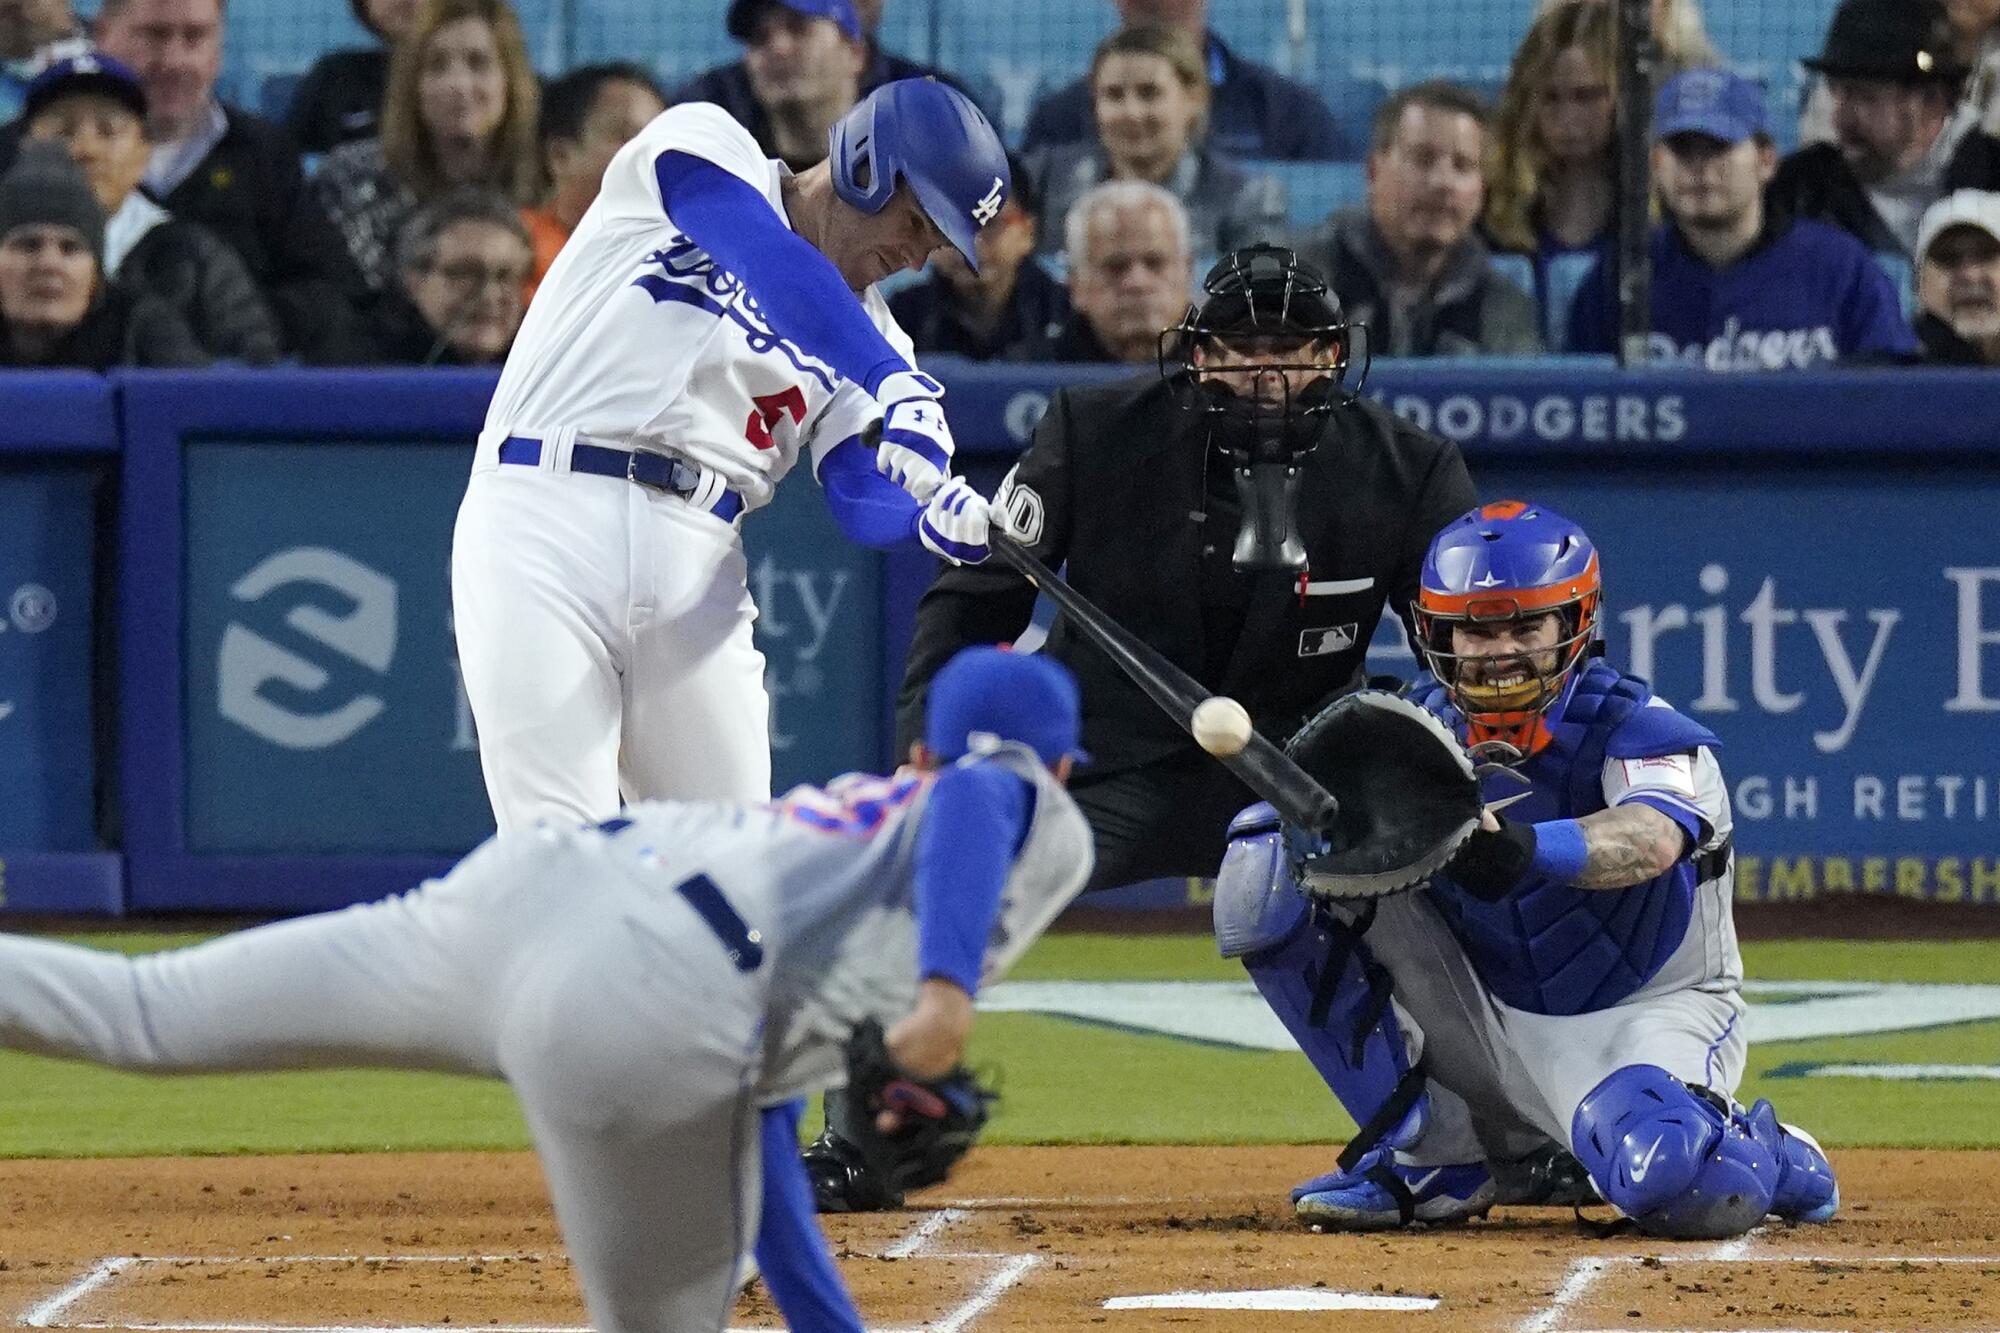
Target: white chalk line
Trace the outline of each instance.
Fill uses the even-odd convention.
[[[110,1281],[133,1261],[125,1257],[111,1257],[101,1261],[76,1281],[26,1312],[20,1318],[20,1323],[30,1327],[55,1327],[55,1321],[72,1305]]]
[[[1760,1228],[1696,1253],[1660,1253],[1599,1256],[1578,1259],[1571,1264],[1548,1305],[1517,1327],[1517,1333],[1556,1333],[1564,1318],[1612,1267],[1628,1268],[1642,1265],[1737,1264],[1816,1264],[1878,1267],[1893,1266],[2000,1264],[2000,1255],[1895,1255],[1816,1253],[1750,1253],[1764,1231]],[[1706,1330],[1652,1331],[1656,1333],[1710,1333]],[[1566,1330],[1562,1333],[1612,1333],[1607,1330]],[[1794,1330],[1764,1329],[1752,1333],[1798,1333]]]
[[[947,1229],[971,1215],[963,1209],[947,1207],[936,1211],[927,1216],[911,1231],[882,1252],[882,1258],[893,1260],[921,1257],[935,1239]]]
[[[141,1329],[164,1333],[481,1333],[594,1333],[590,1325],[506,1325],[484,1324],[416,1325],[309,1325],[260,1322],[63,1320],[62,1316],[79,1302],[133,1268],[148,1266],[274,1264],[365,1264],[369,1265],[543,1262],[542,1254],[480,1255],[311,1255],[234,1256],[194,1255],[113,1256],[102,1260],[76,1281],[24,1313],[19,1321],[28,1327],[79,1330]],[[972,1215],[962,1207],[936,1209],[881,1253],[884,1259],[956,1260],[998,1265],[973,1292],[937,1320],[914,1329],[886,1329],[882,1333],[963,1333],[1042,1261],[1038,1255],[987,1251],[938,1251],[934,1243],[953,1226]]]

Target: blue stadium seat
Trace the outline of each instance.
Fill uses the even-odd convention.
[[[935,49],[935,6],[932,0],[886,0],[877,34],[877,41],[883,49],[925,63],[932,63]]]
[[[1211,0],[1208,12],[1209,26],[1240,55],[1296,77],[1307,77],[1313,70],[1309,49],[1303,42],[1294,42],[1290,28],[1293,8],[1290,0]]]
[[[1285,185],[1289,225],[1296,230],[1316,226],[1336,210],[1360,203],[1365,197],[1365,165],[1358,162],[1329,163],[1250,159],[1242,163],[1248,170],[1277,177]]]
[[[1432,77],[1485,81],[1503,80],[1532,8],[1528,0],[1456,0],[1450,5],[1413,4],[1406,0],[1316,0],[1306,8],[1309,24],[1307,36],[1321,74],[1344,74],[1380,80],[1391,89]]]
[[[1114,6],[1101,0],[1015,0],[1010,5],[988,0],[935,0],[938,16],[936,62],[966,80],[997,121],[1009,143],[1018,143],[1036,99],[1084,74],[1097,43],[1117,26]]]
[[[561,68],[606,61],[631,60],[652,69],[669,92],[706,68],[737,59],[742,48],[724,30],[725,0],[585,0],[570,9],[567,31],[568,54]],[[557,3],[561,0],[537,0],[541,3]]]

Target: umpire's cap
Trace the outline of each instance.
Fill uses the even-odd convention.
[[[929,691],[924,745],[942,760],[950,761],[1000,740],[1025,743],[1049,766],[1068,755],[1086,763],[1089,756],[1078,747],[1080,727],[1080,694],[1075,680],[1068,668],[1048,657],[981,646],[961,650],[936,674]]]

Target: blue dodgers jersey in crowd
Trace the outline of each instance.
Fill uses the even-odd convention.
[[[1643,989],[1673,954],[1690,928],[1698,876],[1693,846],[1703,835],[1690,838],[1690,853],[1657,878],[1618,890],[1586,890],[1546,880],[1530,880],[1497,902],[1482,901],[1440,875],[1427,890],[1482,979],[1505,1005],[1535,1013],[1566,1015],[1608,1009]],[[1597,659],[1574,676],[1548,721],[1552,742],[1516,769],[1533,787],[1505,812],[1509,821],[1534,822],[1581,817],[1605,809],[1605,760],[1639,760],[1720,745],[1707,728],[1652,700],[1649,686]],[[1416,700],[1463,737],[1463,720],[1434,680],[1425,677],[1413,692]],[[1484,798],[1490,802],[1521,793],[1519,782],[1501,775],[1485,779]]]
[[[1725,372],[1811,368],[1858,357],[1889,358],[1916,355],[1919,346],[1901,310],[1897,289],[1864,246],[1849,233],[1818,221],[1776,222],[1756,249],[1729,267],[1716,270],[1687,248],[1676,227],[1656,227],[1651,247],[1653,269],[1651,363]],[[1607,353],[1616,349],[1616,316],[1607,273],[1601,265],[1585,282],[1572,309],[1570,351]]]

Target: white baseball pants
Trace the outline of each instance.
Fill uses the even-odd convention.
[[[472,475],[457,518],[452,559],[454,625],[462,674],[478,735],[482,768],[499,829],[504,833],[543,818],[592,823],[615,815],[624,799],[768,800],[771,779],[764,658],[754,645],[746,560],[736,528],[676,497],[615,478],[502,466]]]

